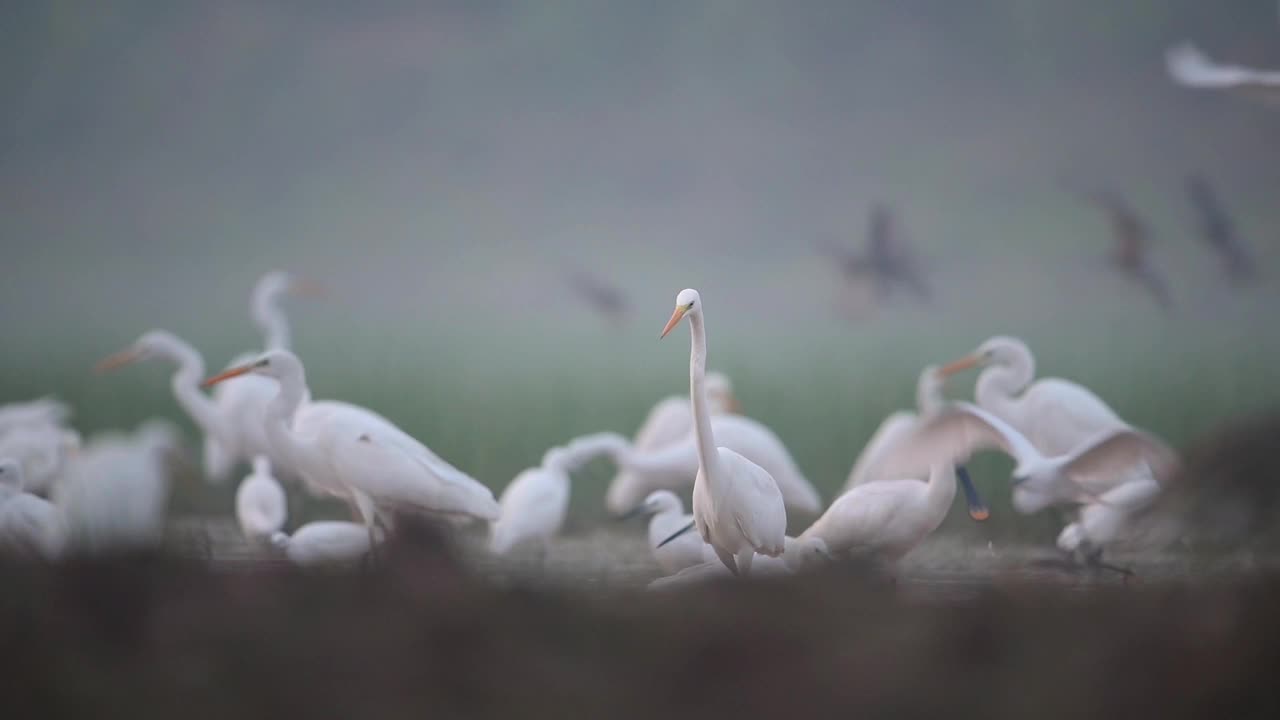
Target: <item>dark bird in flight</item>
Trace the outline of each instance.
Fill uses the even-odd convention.
[[[575,268],[566,271],[564,278],[570,290],[608,322],[614,325],[620,325],[625,321],[629,313],[629,301],[622,290],[599,277],[585,270]]]
[[[1149,236],[1146,224],[1120,194],[1113,191],[1087,193],[1085,199],[1105,213],[1111,226],[1114,244],[1108,259],[1110,264],[1149,293],[1163,309],[1169,310],[1172,305],[1166,282],[1161,274],[1151,262],[1149,251]]]
[[[883,300],[892,295],[896,288],[900,288],[927,302],[932,301],[932,289],[927,282],[897,219],[886,203],[876,203],[871,209],[869,221],[867,244],[864,252],[858,253],[842,247],[834,247],[827,249],[835,258],[847,280],[851,282],[861,282],[869,276],[874,283],[877,297]]]
[[[1244,284],[1255,278],[1255,268],[1252,255],[1236,231],[1234,223],[1223,207],[1207,177],[1197,174],[1191,176],[1186,183],[1190,202],[1195,212],[1201,238],[1220,258],[1229,279],[1235,286]]]

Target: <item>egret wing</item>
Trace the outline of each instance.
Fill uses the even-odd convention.
[[[758,465],[730,449],[719,447],[719,453],[724,470],[731,479],[733,491],[727,497],[727,501],[732,503],[731,509],[734,520],[742,534],[752,546],[763,554],[780,554],[784,549],[786,522],[786,512],[781,492],[771,475]]]
[[[1132,477],[1134,471],[1149,467],[1152,477],[1161,482],[1172,476],[1178,465],[1177,453],[1162,441],[1149,433],[1133,428],[1102,432],[1073,453],[1062,469],[1063,474],[1076,484],[1093,493],[1100,493],[1124,483]]]
[[[884,451],[870,471],[874,478],[918,478],[926,476],[934,466],[948,464],[964,464],[974,453],[991,449],[1000,450],[1011,456],[1020,465],[1038,458],[1039,454],[1027,439],[1010,425],[994,415],[974,405],[966,403],[954,403],[919,421],[906,436]]]
[[[907,411],[897,411],[883,421],[868,441],[852,467],[845,486],[846,490],[871,480],[870,470],[886,450],[909,434],[917,419],[916,413]]]

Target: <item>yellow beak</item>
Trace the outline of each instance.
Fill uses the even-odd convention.
[[[974,367],[978,365],[981,359],[978,355],[970,355],[956,360],[941,367],[937,371],[940,377],[946,378],[952,375]]]
[[[688,310],[687,306],[678,306],[675,309],[671,317],[662,331],[660,335],[660,339],[665,337],[679,322]]]
[[[110,372],[135,362],[139,359],[139,353],[135,350],[131,349],[127,349],[111,355],[101,360],[93,366],[93,372],[96,374],[102,374]]]
[[[205,388],[209,388],[226,380],[247,374],[252,370],[252,365],[238,366],[240,367],[231,368],[202,382],[201,386]]]

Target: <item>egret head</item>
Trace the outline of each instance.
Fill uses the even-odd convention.
[[[701,300],[698,292],[693,289],[684,289],[677,295],[675,310],[661,333],[660,338],[665,336],[687,315],[701,313]]]
[[[255,299],[260,302],[266,299],[289,295],[300,297],[321,297],[326,293],[323,287],[310,279],[285,271],[276,270],[268,272],[261,276],[254,288],[253,293]]]
[[[937,370],[942,379],[971,368],[992,365],[1011,365],[1020,358],[1029,355],[1029,348],[1020,340],[1010,336],[994,336],[985,341],[972,353],[945,365]]]
[[[802,537],[800,538],[787,538],[784,556],[785,563],[791,570],[801,570],[817,567],[834,562],[834,557],[824,539],[817,537]]]
[[[272,350],[245,364],[230,368],[219,374],[205,380],[202,385],[207,388],[233,378],[251,374],[260,375],[277,379],[295,374],[301,374],[302,368],[301,363],[293,353],[283,350]]]
[[[143,334],[130,346],[99,361],[94,367],[94,372],[100,374],[113,371],[128,365],[155,358],[170,359],[179,357],[186,345],[170,333],[162,330],[152,330]]]

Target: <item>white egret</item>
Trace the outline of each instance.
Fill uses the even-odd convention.
[[[12,458],[22,466],[24,478],[24,487],[28,492],[40,495],[48,495],[56,479],[64,470],[69,460],[79,451],[81,440],[78,432],[55,424],[41,422],[34,424],[23,424],[15,427],[0,437],[0,457]]]
[[[54,489],[53,500],[66,516],[73,546],[77,549],[95,551],[157,547],[163,540],[171,482],[170,459],[182,449],[181,436],[175,425],[163,420],[151,420],[144,423],[131,435],[110,437],[92,441],[69,464]]]
[[[632,448],[639,453],[651,453],[685,440],[692,449],[693,419],[688,395],[666,397],[653,406],[634,438]],[[652,475],[621,468],[608,487],[605,499],[607,509],[615,515],[621,515],[634,509],[646,495],[658,488]],[[707,372],[706,383],[709,407],[713,417],[740,412],[740,407],[734,395],[731,380],[721,372]],[[684,481],[685,486],[696,471],[696,458]]]
[[[1052,456],[1068,453],[1101,431],[1127,427],[1126,423],[1097,395],[1078,383],[1058,378],[1035,379],[1035,360],[1028,346],[1019,339],[1007,336],[995,336],[985,341],[970,355],[943,366],[938,372],[944,378],[973,367],[985,367],[975,384],[975,401],[978,406],[1003,420],[1022,434],[1041,453]]]
[[[251,373],[276,379],[280,388],[266,410],[265,427],[274,455],[286,457],[289,466],[312,485],[336,496],[346,498],[356,507],[367,527],[372,528],[376,520],[388,521],[385,511],[399,509],[468,516],[491,521],[499,516],[498,505],[489,489],[437,456],[430,449],[375,412],[340,401],[304,401],[309,394],[302,362],[291,352],[274,349],[249,364],[232,368],[205,381],[207,387]]]
[[[1177,455],[1170,447],[1150,434],[1128,426],[1101,430],[1066,453],[1046,455],[1009,423],[982,408],[965,403],[955,403],[917,424],[910,436],[893,445],[877,462],[876,472],[910,475],[924,467],[963,462],[976,452],[987,449],[1001,450],[1016,460],[1012,480],[1014,509],[1027,515],[1057,504],[1085,504],[1130,513],[1146,506],[1179,465]],[[1098,547],[1114,537],[1109,530],[1097,537],[1088,535],[1090,526],[1103,530],[1123,520],[1123,516],[1100,511],[1104,516],[1079,525],[1077,545],[1084,540]]]
[[[650,494],[641,505],[636,507],[632,514],[647,514],[651,516],[648,527],[648,543],[655,561],[664,572],[669,575],[689,567],[706,562],[711,562],[724,569],[710,546],[696,533],[686,532],[663,544],[666,539],[693,525],[693,515],[683,513],[683,503],[675,493],[667,490],[658,490]]]
[[[39,558],[48,561],[54,560],[62,556],[67,544],[67,533],[66,524],[61,512],[52,504],[34,495],[24,491],[24,476],[21,464],[12,458],[2,458],[0,462],[0,553]]]
[[[1166,54],[1166,68],[1172,79],[1179,84],[1190,88],[1234,92],[1280,107],[1280,70],[1262,70],[1214,62],[1206,54],[1190,43],[1183,43],[1168,50]]]
[[[846,482],[845,491],[873,479],[868,471],[878,456],[899,439],[907,435],[920,417],[927,416],[945,405],[946,401],[942,393],[945,378],[934,365],[923,369],[918,379],[916,395],[918,413],[905,410],[895,412],[883,421],[866,445],[853,466]],[[955,471],[965,495],[969,513],[972,518],[979,521],[988,519],[989,511],[973,484],[967,470],[962,466],[957,466]]]
[[[524,470],[505,488],[499,499],[500,515],[491,527],[490,551],[501,556],[523,543],[540,543],[545,554],[550,539],[559,533],[567,514],[570,496],[570,474],[595,457],[604,453],[614,442],[611,437],[602,434],[579,437],[562,447],[554,447],[546,452],[539,467]]]
[[[10,403],[0,406],[0,436],[18,427],[57,425],[65,423],[70,416],[70,408],[64,403],[52,397],[44,397],[25,402]]]
[[[226,428],[223,439],[206,434],[203,457],[206,478],[219,483],[225,481],[237,463],[263,453],[268,446],[263,423],[266,407],[277,391],[275,385],[269,378],[251,377],[236,383],[217,386],[211,394]],[[264,350],[291,350],[291,333],[289,323],[279,303],[287,296],[314,296],[322,292],[314,283],[286,272],[274,271],[263,274],[252,291],[251,316],[254,326],[263,334]],[[229,367],[245,364],[259,355],[262,351],[250,351],[232,360]]]
[[[245,537],[253,542],[267,540],[283,528],[287,519],[287,501],[283,488],[273,475],[269,459],[265,456],[257,456],[253,462],[253,472],[243,479],[237,490],[235,500],[237,521]]]
[[[358,563],[370,553],[374,542],[382,542],[383,536],[380,529],[371,530],[358,523],[341,521],[316,521],[301,526],[291,535],[281,532],[274,533],[271,537],[271,544],[282,552],[289,561],[304,568],[330,565],[350,565]]]
[[[786,513],[782,495],[775,480],[767,471],[734,450],[717,446],[713,433],[705,386],[706,344],[702,301],[697,290],[685,289],[678,294],[675,309],[659,337],[665,337],[683,318],[688,317],[691,331],[690,381],[691,401],[699,466],[693,486],[693,515],[698,532],[715,550],[721,561],[736,574],[749,574],[755,553],[777,558],[784,552]]]

